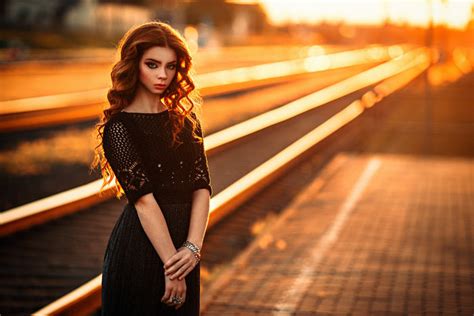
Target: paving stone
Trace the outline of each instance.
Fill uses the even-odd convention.
[[[405,315],[409,314],[438,315],[472,315],[474,291],[471,265],[474,260],[473,238],[474,204],[474,160],[466,158],[429,157],[392,154],[365,154],[341,153],[295,199],[267,231],[263,232],[234,262],[230,268],[221,275],[220,285],[203,294],[203,315],[213,315],[225,305],[228,315],[245,309],[246,316],[258,313],[276,315],[313,315],[317,314],[346,315]],[[284,242],[284,249],[278,249],[277,242]],[[233,295],[226,295],[231,290]]]

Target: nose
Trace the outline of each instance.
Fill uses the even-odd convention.
[[[165,79],[167,79],[167,75],[165,67],[164,68],[163,66],[158,68],[158,72],[157,75],[159,79],[167,80]]]

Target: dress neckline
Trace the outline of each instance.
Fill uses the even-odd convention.
[[[145,115],[156,116],[164,114],[169,112],[169,109],[163,111],[154,113],[148,112],[134,112],[120,111],[120,113],[132,114],[141,115]]]

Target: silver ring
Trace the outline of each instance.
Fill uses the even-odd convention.
[[[182,299],[181,298],[177,296],[173,296],[172,299],[172,303],[175,304],[180,304],[182,303]]]

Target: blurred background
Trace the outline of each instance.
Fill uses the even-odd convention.
[[[96,1],[92,0],[34,1],[5,1],[0,5],[2,62],[35,59],[78,57],[91,58],[104,53],[98,48],[109,49],[115,47],[117,41],[132,25],[146,21],[157,19],[171,24],[183,33],[195,48],[203,48],[241,45],[286,44],[342,44],[361,45],[369,43],[397,43],[404,42],[424,44],[426,40],[426,30],[432,23],[434,30],[433,40],[448,50],[457,45],[472,45],[473,13],[472,2],[468,0],[415,0],[407,1],[385,0],[364,0],[356,4],[349,0],[321,1],[297,0],[289,2],[280,0],[240,1],[207,0],[195,1]],[[95,53],[86,48],[97,49]]]
[[[45,195],[38,192],[38,185],[44,188],[44,176],[65,165],[82,174],[92,157],[92,138],[70,131],[71,125],[53,137],[33,137],[38,133],[46,133],[48,128],[61,123],[73,122],[90,125],[104,104],[111,66],[116,59],[117,42],[131,26],[150,20],[160,20],[171,24],[185,36],[192,51],[197,74],[211,73],[216,71],[321,55],[337,51],[348,51],[369,46],[406,45],[430,47],[433,60],[444,67],[430,68],[429,75],[432,84],[455,80],[461,72],[455,69],[466,67],[472,57],[474,30],[474,2],[467,0],[367,0],[356,2],[346,0],[322,1],[297,0],[293,1],[273,0],[247,1],[202,0],[198,1],[120,1],[68,0],[48,1],[34,0],[6,1],[0,3],[0,98],[3,117],[3,132],[0,147],[0,173],[3,192],[0,201],[3,210]],[[68,117],[32,119],[33,112],[38,112],[74,106],[76,111]],[[28,192],[31,184],[32,197],[13,189],[26,182]],[[79,111],[81,104],[96,104],[95,109]],[[205,89],[206,83],[215,79],[203,78],[198,88]],[[23,133],[41,127],[24,139]],[[82,184],[87,179],[72,172]],[[218,126],[209,126],[211,131]]]
[[[56,221],[34,220],[2,234],[1,254],[5,254],[2,264],[4,287],[0,314],[32,312],[65,295],[100,273],[103,251],[110,232],[121,209],[110,196],[106,202],[87,186],[97,182],[101,174],[89,170],[97,140],[94,131],[100,113],[107,105],[106,94],[119,40],[131,26],[156,19],[170,24],[186,37],[193,56],[197,86],[204,98],[203,121],[207,136],[289,104],[306,109],[304,97],[315,94],[313,101],[320,100],[326,106],[312,110],[312,116],[279,133],[282,143],[277,146],[272,138],[259,145],[249,145],[249,154],[227,152],[210,160],[215,192],[223,190],[246,173],[315,126],[321,125],[349,103],[355,102],[365,110],[361,116],[330,136],[316,152],[317,161],[303,168],[293,192],[278,194],[273,211],[283,209],[293,195],[318,172],[335,153],[345,150],[368,152],[472,158],[474,151],[473,69],[474,63],[474,0],[291,0],[227,0],[143,0],[139,1],[59,0],[2,0],[0,4],[0,209],[3,225],[35,212],[50,212],[58,203],[61,215],[51,215]],[[213,262],[204,266],[202,277],[204,285],[228,262],[216,261],[233,258],[265,225],[267,218],[263,215],[259,220],[251,219],[245,229],[235,229],[247,235],[229,241],[236,253],[222,255],[222,236],[216,238]],[[97,236],[94,241],[87,240],[90,257],[83,259],[59,255],[72,245],[84,245],[79,232],[88,229],[84,236]],[[79,229],[73,237],[55,230],[68,226],[62,219]],[[236,161],[235,157],[259,157],[260,161]],[[48,286],[44,271],[57,272]],[[93,214],[102,218],[79,219],[79,214]],[[40,260],[43,270],[27,266]],[[210,138],[208,147],[220,147]],[[55,246],[50,240],[65,242]]]

